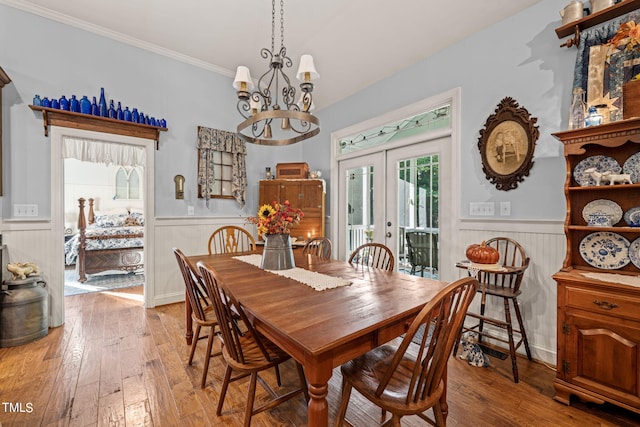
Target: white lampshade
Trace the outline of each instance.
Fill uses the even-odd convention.
[[[311,81],[319,78],[320,77],[315,67],[314,61],[312,55],[305,54],[301,56],[301,58],[298,70],[296,76],[299,81]],[[308,80],[304,79],[307,72],[310,75]]]
[[[261,107],[260,103],[251,99],[249,102],[252,113],[253,114],[255,114],[259,111]]]
[[[235,78],[233,83],[233,87],[237,90],[251,91],[254,87],[248,67],[244,66],[238,66]],[[246,84],[245,88],[241,87],[244,82]]]

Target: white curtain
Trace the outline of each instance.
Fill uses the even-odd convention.
[[[63,158],[72,158],[88,162],[99,163],[103,163],[107,165],[114,164],[124,166],[145,166],[145,151],[144,147],[140,146],[107,142],[100,140],[82,139],[65,136],[63,137],[62,152]]]

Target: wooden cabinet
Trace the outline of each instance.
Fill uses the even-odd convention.
[[[608,402],[640,413],[640,284],[638,260],[640,256],[640,227],[631,227],[623,219],[607,226],[589,226],[585,218],[585,207],[601,199],[619,206],[623,213],[640,206],[640,184],[585,185],[583,172],[576,172],[576,166],[588,164],[596,155],[612,158],[628,172],[634,162],[625,163],[633,156],[640,158],[640,119],[636,118],[612,123],[553,134],[563,142],[567,169],[565,192],[567,207],[565,230],[567,250],[562,270],[553,276],[558,285],[557,300],[557,374],[554,383],[557,401],[569,404],[571,395],[596,403]],[[620,267],[611,261],[617,257],[630,257],[631,261]],[[589,256],[602,250],[605,261],[601,262]],[[606,236],[612,236],[615,252],[607,253],[611,248]],[[594,236],[604,236],[599,244],[590,244],[598,241]],[[620,245],[620,240],[629,242],[629,246]],[[640,162],[633,168],[640,168]]]
[[[284,179],[278,179],[276,180],[261,180],[259,184],[259,205],[269,204],[275,201],[282,202],[289,200],[292,207],[301,209],[304,213],[304,217],[297,226],[292,227],[291,236],[301,239],[306,239],[310,237],[324,236],[325,198],[325,184],[323,180],[309,179],[294,180]]]

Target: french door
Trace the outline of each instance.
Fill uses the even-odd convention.
[[[423,275],[427,277],[438,277],[441,242],[446,241],[444,230],[448,229],[449,219],[441,211],[440,206],[450,206],[450,191],[446,191],[451,184],[449,163],[451,138],[448,136],[390,149],[383,149],[377,152],[339,161],[339,211],[338,256],[344,260],[359,245],[368,241],[383,243],[393,251],[398,271]],[[410,238],[419,237],[412,250],[407,246],[407,233]]]

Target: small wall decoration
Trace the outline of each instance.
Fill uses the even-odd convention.
[[[533,163],[533,157],[535,144],[539,136],[538,126],[534,126],[538,118],[531,117],[526,109],[522,107],[511,97],[505,97],[498,105],[494,114],[489,116],[483,129],[480,130],[478,145],[481,154],[483,169],[487,179],[495,185],[497,189],[507,191],[517,188],[519,182],[523,181],[525,176],[528,176]]]

